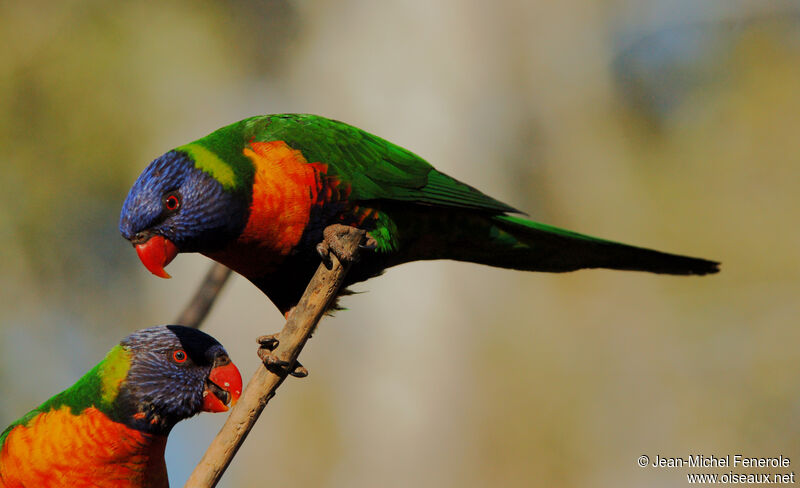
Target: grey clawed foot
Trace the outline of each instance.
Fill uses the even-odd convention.
[[[330,257],[331,252],[342,262],[351,262],[355,261],[355,257],[351,251],[343,248],[339,239],[342,237],[355,233],[362,235],[362,240],[358,247],[361,249],[374,250],[377,246],[377,242],[369,233],[355,227],[339,224],[334,224],[327,227],[323,230],[323,240],[315,247],[327,268],[331,268]]]
[[[299,378],[308,377],[308,370],[295,360],[293,367],[289,362],[278,359],[273,353],[279,342],[277,338],[277,334],[271,334],[256,338],[259,345],[258,353],[259,357],[271,371],[279,373],[287,373],[292,376]],[[287,370],[292,367],[291,371]]]
[[[375,250],[377,247],[377,241],[367,232],[365,238],[363,242],[359,244],[359,248],[363,250]]]
[[[316,249],[322,261],[325,265],[328,270],[333,266],[330,260],[330,250],[328,246],[323,242],[321,242],[316,245]]]
[[[276,348],[279,343],[277,336],[279,334],[272,334],[268,335],[261,336],[256,339],[259,344],[258,354],[262,361],[266,361],[266,357]]]

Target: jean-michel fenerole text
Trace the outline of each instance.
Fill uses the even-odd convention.
[[[789,467],[791,462],[790,458],[780,455],[776,457],[750,457],[739,454],[719,456],[709,455],[696,454],[685,457],[665,457],[660,455],[656,455],[652,463],[652,467],[734,467],[753,468],[776,467]]]

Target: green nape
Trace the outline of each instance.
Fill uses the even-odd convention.
[[[255,170],[251,161],[245,156],[243,151],[248,139],[245,133],[249,126],[247,122],[252,119],[246,119],[221,128],[206,136],[188,144],[175,148],[175,150],[188,154],[194,161],[197,168],[205,172],[217,180],[226,191],[239,190],[247,190],[252,183]]]
[[[109,351],[105,358],[69,388],[55,395],[7,427],[0,436],[0,446],[4,443],[5,439],[12,429],[19,425],[25,425],[33,418],[39,414],[65,406],[69,407],[73,415],[78,415],[87,408],[93,406],[105,413],[109,413],[113,407],[122,382],[126,378],[131,362],[131,352],[121,346],[117,345]]]

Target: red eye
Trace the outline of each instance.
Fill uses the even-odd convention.
[[[177,350],[173,352],[173,360],[177,363],[183,363],[187,360],[187,356],[184,350]]]
[[[166,209],[170,211],[176,211],[180,206],[180,200],[177,195],[171,194],[165,198],[164,203]]]

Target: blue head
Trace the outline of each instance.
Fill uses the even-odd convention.
[[[128,336],[119,343],[130,355],[130,364],[127,375],[120,386],[113,413],[117,416],[116,420],[142,431],[165,434],[179,421],[203,411],[227,411],[227,404],[238,399],[242,389],[241,377],[223,347],[212,337],[198,330],[181,326],[170,325],[142,329]]]
[[[197,167],[190,155],[181,151],[171,151],[152,161],[135,182],[123,204],[119,226],[122,236],[136,246],[143,263],[156,274],[158,269],[167,276],[163,269],[177,252],[212,252],[222,248],[241,233],[248,217],[249,197],[245,191],[228,191],[214,177]]]

